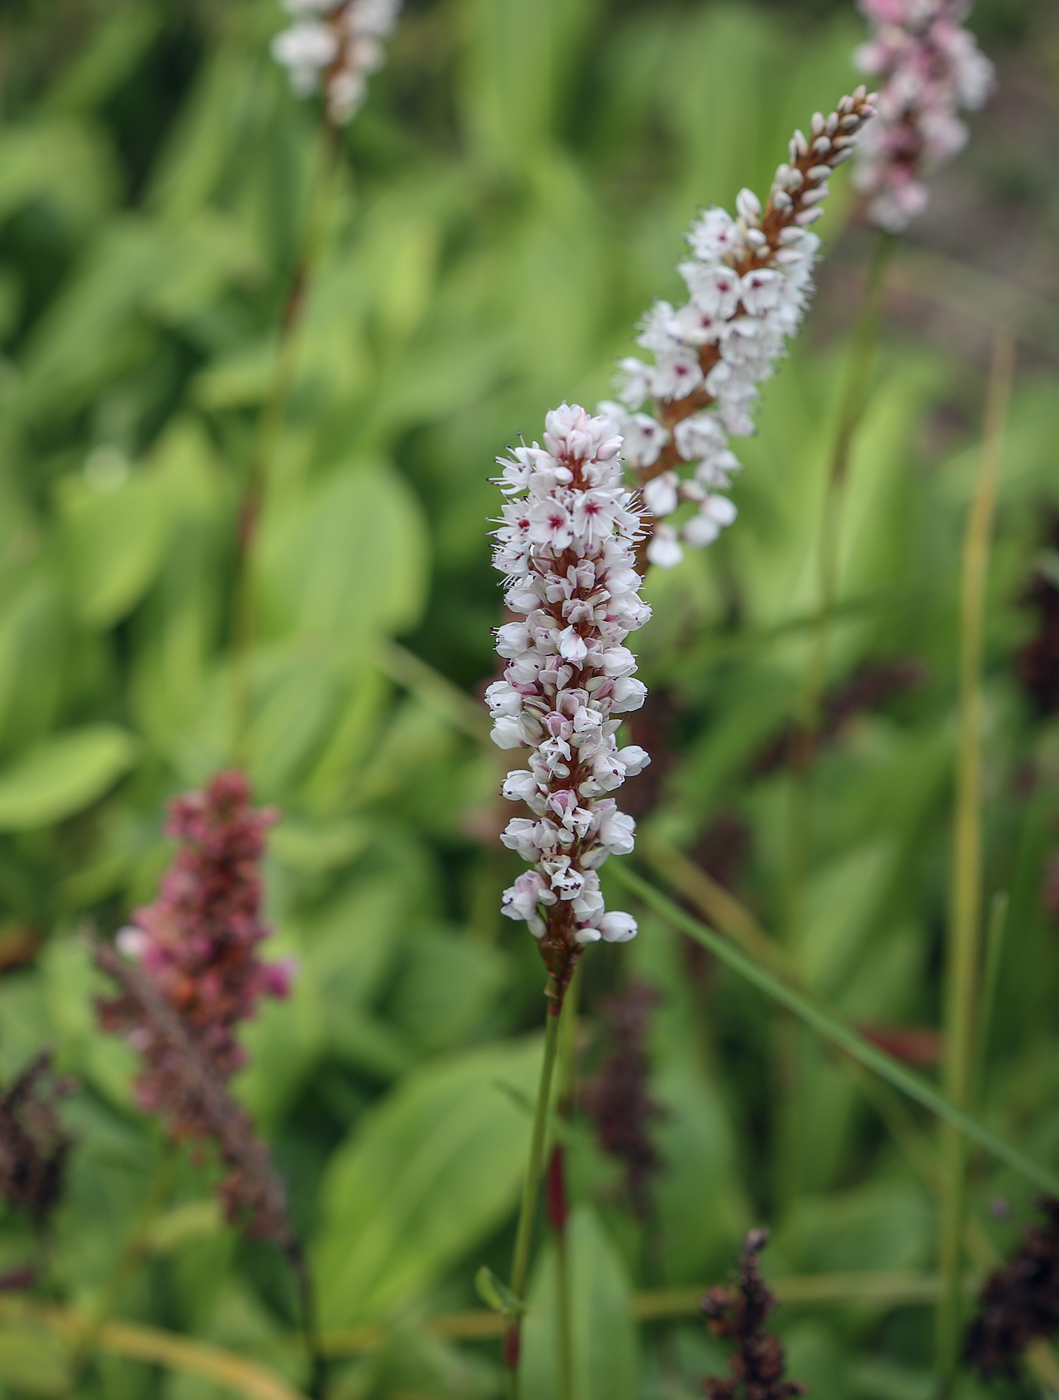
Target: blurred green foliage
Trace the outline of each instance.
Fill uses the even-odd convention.
[[[498,759],[456,727],[432,690],[395,681],[383,642],[394,638],[468,691],[490,675],[498,601],[485,538],[492,457],[563,398],[595,403],[649,298],[675,293],[680,235],[698,205],[766,186],[791,130],[850,87],[859,20],[844,2],[441,0],[409,7],[367,106],[345,135],[253,559],[256,611],[246,752],[258,797],[281,807],[267,874],[276,949],[299,959],[295,993],[251,1025],[240,1093],[271,1140],[314,1264],[327,1326],[385,1320],[396,1330],[382,1353],[334,1365],[334,1397],[497,1395],[496,1346],[444,1343],[419,1325],[427,1314],[473,1307],[478,1264],[506,1273],[534,1082],[542,975],[530,937],[498,917],[499,893],[518,866],[496,844]],[[48,1043],[82,1088],[64,1111],[76,1138],[68,1188],[47,1253],[44,1294],[83,1307],[98,1298],[146,1195],[162,1142],[131,1100],[132,1054],[95,1028],[85,925],[112,931],[154,888],[168,855],[160,833],[165,801],[233,759],[239,678],[232,647],[237,513],[278,351],[278,321],[305,231],[321,141],[314,104],[296,104],[267,51],[282,15],[274,0],[7,0],[0,26],[0,1082]],[[770,385],[736,494],[741,520],[713,549],[647,586],[657,617],[642,634],[643,674],[672,717],[657,726],[655,831],[691,850],[725,817],[748,844],[737,888],[787,945],[807,986],[858,1024],[936,1025],[954,751],[958,548],[975,465],[982,366],[894,324],[888,329],[849,482],[831,685],[883,663],[914,660],[921,683],[854,716],[819,757],[804,897],[790,904],[791,774],[760,758],[795,716],[818,585],[815,544],[853,304],[827,335],[808,334]],[[771,1223],[774,1273],[931,1268],[936,1225],[934,1195],[842,1062],[649,918],[635,943],[586,958],[585,1062],[599,1051],[592,1005],[634,972],[663,992],[651,1038],[661,1172],[646,1223],[624,1206],[616,1170],[579,1117],[569,1126],[578,1400],[692,1396],[722,1354],[696,1322],[633,1326],[632,1290],[721,1279],[748,1224]],[[985,1087],[989,1121],[1046,1161],[1059,1149],[1058,941],[1039,897],[1059,805],[1057,738],[1019,691],[1012,657],[1032,625],[1019,603],[1055,497],[1056,375],[1046,361],[1021,374],[1005,463],[988,625],[988,882],[1013,900]],[[302,1382],[293,1297],[279,1258],[238,1238],[207,1204],[210,1171],[186,1160],[148,1257],[120,1289],[119,1315],[224,1345]],[[795,1375],[821,1400],[909,1400],[930,1394],[927,1310],[791,1309],[781,1323]],[[66,1394],[56,1339],[2,1324],[0,1395]],[[77,1395],[206,1400],[211,1383],[104,1355]],[[551,1396],[553,1263],[543,1228],[527,1329],[527,1398]],[[1027,1189],[984,1161],[975,1166],[974,1229],[1006,1248],[1026,1213]],[[1042,18],[1029,0],[981,0],[978,25],[987,41],[1023,42]],[[821,229],[850,266],[866,254],[842,185]],[[12,1213],[0,1219],[0,1274],[26,1261],[29,1231]],[[1014,1203],[1012,1226],[983,1212],[998,1194]]]

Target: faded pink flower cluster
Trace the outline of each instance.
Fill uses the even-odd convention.
[[[329,120],[337,126],[348,122],[364,102],[368,76],[382,67],[385,59],[383,44],[393,32],[402,0],[283,0],[284,6],[296,22],[273,38],[271,49],[273,57],[288,71],[293,89],[298,96],[308,96],[323,87]]]
[[[259,872],[266,831],[276,818],[274,811],[251,809],[249,784],[242,772],[228,771],[216,775],[205,791],[186,794],[173,803],[167,832],[181,843],[154,902],[133,912],[131,925],[118,933],[118,948],[139,963],[146,977],[179,1018],[209,1066],[224,1080],[241,1067],[245,1056],[234,1035],[238,1023],[253,1016],[262,997],[288,994],[292,969],[288,963],[267,963],[258,958],[257,947],[270,933],[261,916],[261,882]],[[143,1106],[153,1111],[164,1109],[168,1074],[164,1063],[154,1064],[151,1028],[119,1002],[103,1006],[104,1024],[110,1028],[131,1027],[129,1039],[146,1063],[137,1085]]]
[[[868,200],[868,217],[880,228],[897,234],[928,205],[927,177],[955,155],[967,141],[967,129],[957,113],[982,107],[995,81],[993,65],[980,51],[974,37],[962,24],[970,9],[970,0],[859,0],[860,8],[873,26],[872,38],[856,50],[856,60],[862,71],[883,80],[876,105],[878,114],[860,143],[854,185]]]
[[[530,747],[529,767],[509,772],[501,790],[507,799],[525,803],[532,815],[512,818],[501,839],[534,866],[503,893],[503,914],[525,922],[540,941],[545,963],[562,988],[582,945],[599,940],[626,941],[638,928],[630,914],[606,911],[597,871],[611,853],[624,854],[633,850],[635,824],[608,795],[650,761],[644,749],[617,746],[618,716],[641,707],[647,690],[635,676],[637,661],[624,642],[651,614],[641,597],[635,553],[640,534],[640,504],[624,484],[620,455],[622,442],[608,417],[590,417],[582,407],[564,405],[547,415],[544,445],[522,446],[498,461],[504,470],[497,483],[511,499],[504,505],[492,563],[506,578],[505,605],[520,618],[497,629],[497,651],[507,662],[503,679],[492,683],[485,694],[494,721],[493,740],[500,748]]]

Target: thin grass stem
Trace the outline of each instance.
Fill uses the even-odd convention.
[[[521,1201],[511,1273],[511,1290],[519,1301],[525,1300],[536,1206],[543,1169],[552,1084],[558,1049],[562,1004],[553,984],[549,983],[544,1048],[532,1130],[529,1157]],[[504,1343],[504,1360],[509,1372],[509,1394],[512,1400],[519,1400],[519,1355],[521,1335],[521,1317],[516,1315],[508,1322]]]
[[[998,330],[994,338],[981,456],[974,494],[968,516],[963,549],[960,620],[959,736],[957,759],[950,922],[943,990],[945,1031],[942,1081],[949,1101],[961,1109],[971,1104],[977,1067],[975,1033],[980,991],[982,874],[981,797],[981,758],[983,723],[982,677],[986,591],[990,548],[995,516],[1002,448],[1014,371],[1014,340],[1007,330]],[[942,1126],[941,1139],[945,1178],[942,1200],[939,1265],[944,1284],[937,1322],[936,1361],[940,1397],[950,1394],[958,1361],[961,1302],[958,1283],[962,1261],[963,1222],[966,1202],[967,1143],[958,1126],[950,1121]]]

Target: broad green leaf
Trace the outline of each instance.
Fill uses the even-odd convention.
[[[51,728],[64,690],[64,661],[70,641],[70,619],[60,580],[40,567],[32,571],[22,587],[8,596],[0,616],[0,739],[8,755],[33,742]]]
[[[469,938],[440,933],[421,936],[410,945],[408,961],[395,996],[394,1014],[411,1038],[426,1049],[437,1050],[453,1047],[464,1041],[480,1026],[489,1007],[505,979],[505,960],[498,951]]]
[[[688,1060],[686,1041],[683,1055],[673,1056],[656,1077],[656,1093],[663,1114],[650,1128],[663,1165],[656,1186],[660,1251],[667,1281],[692,1283],[716,1268],[737,1246],[741,1232],[752,1223],[744,1186],[738,1172],[732,1128],[721,1093]]]
[[[834,861],[816,872],[807,896],[804,934],[797,952],[799,967],[807,985],[821,995],[834,995],[851,975],[878,913],[878,907],[887,880],[893,873],[893,852],[889,844],[877,841],[844,853]]]
[[[45,741],[0,772],[0,831],[22,830],[51,824],[79,812],[105,794],[135,760],[136,744],[130,732],[113,725],[97,724],[62,732]]]
[[[112,991],[114,986],[94,968],[87,944],[81,936],[75,934],[51,939],[41,956],[40,973],[48,1020],[45,1038],[56,1046],[60,1067],[66,1072],[76,1072],[77,1077],[97,1091],[101,1098],[126,1111],[132,1103],[132,1078],[139,1061],[123,1037],[105,1032],[99,1026],[93,995],[96,990]]]
[[[127,613],[147,590],[161,562],[167,533],[172,520],[167,482],[155,472],[137,472],[122,481],[117,472],[124,470],[120,456],[112,448],[113,477],[105,484],[95,485],[90,474],[68,479],[60,496],[65,528],[65,556],[70,572],[71,599],[84,621],[107,627]],[[88,468],[105,460],[100,450],[88,458]]]
[[[638,1341],[632,1310],[632,1293],[625,1267],[593,1211],[583,1205],[572,1212],[567,1227],[570,1279],[573,1400],[634,1400],[639,1393]],[[550,1244],[535,1272],[529,1295],[529,1310],[523,1329],[521,1381],[526,1400],[551,1400],[561,1392],[556,1366],[558,1349],[556,1249]]]
[[[427,542],[422,511],[406,483],[391,468],[351,465],[334,471],[309,497],[302,509],[293,515],[267,520],[261,544],[262,597],[273,631],[292,631],[301,637],[326,639],[338,650],[362,655],[368,638],[376,631],[402,632],[415,623],[422,609],[427,563]]]
[[[531,1123],[499,1085],[507,1082],[524,1093],[535,1094],[540,1062],[540,1041],[535,1039],[498,1044],[446,1059],[412,1074],[370,1114],[332,1161],[321,1191],[321,1220],[314,1249],[322,1312],[326,1326],[340,1326],[366,1316],[377,1316],[414,1297],[493,1230],[515,1204],[524,1168]]]
[[[0,221],[41,197],[52,202],[62,215],[77,225],[95,219],[109,204],[116,191],[117,175],[110,150],[91,126],[60,120],[13,126],[0,126]]]
[[[91,396],[107,378],[130,359],[138,362],[146,350],[144,319],[178,323],[210,303],[225,285],[257,280],[261,266],[238,232],[220,215],[206,215],[175,228],[143,216],[127,214],[108,225],[79,276],[37,324],[23,362],[25,373],[17,394],[25,412],[68,414]]]
[[[200,427],[191,420],[175,420],[153,451],[147,466],[131,469],[121,453],[114,447],[99,447],[86,458],[83,472],[63,480],[59,494],[66,562],[70,572],[73,603],[82,618],[93,625],[110,626],[128,613],[146,592],[161,568],[168,543],[182,521],[190,515],[206,516],[216,507],[217,497],[212,450]]]
[[[128,6],[105,17],[85,48],[79,51],[47,96],[46,108],[68,113],[104,103],[136,68],[157,36],[163,21],[163,12],[152,7],[136,7]]]

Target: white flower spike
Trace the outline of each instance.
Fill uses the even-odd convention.
[[[530,926],[561,998],[584,945],[598,940],[627,942],[637,931],[631,915],[606,911],[597,872],[609,855],[633,850],[635,824],[609,795],[650,761],[639,746],[617,747],[618,716],[641,707],[647,690],[635,677],[636,659],[624,642],[651,614],[641,597],[635,550],[641,536],[639,502],[624,485],[620,439],[608,417],[590,417],[582,407],[564,405],[548,414],[543,446],[521,447],[497,462],[505,469],[497,482],[506,495],[492,563],[506,578],[505,606],[521,618],[496,630],[497,651],[507,662],[503,677],[487,689],[495,743],[503,749],[529,747],[529,767],[509,772],[501,790],[505,798],[525,803],[531,815],[510,820],[501,840],[534,866],[503,893],[502,913]]]
[[[752,408],[758,397],[757,384],[770,376],[788,338],[797,332],[812,292],[812,271],[820,240],[808,227],[820,216],[832,169],[847,159],[862,127],[874,113],[874,99],[862,86],[827,116],[815,114],[808,137],[797,131],[790,144],[789,163],[780,164],[765,208],[747,188],[736,197],[736,218],[719,208],[705,209],[686,236],[693,256],[678,267],[691,297],[680,309],[658,301],[642,321],[638,343],[654,355],[653,365],[632,357],[619,362],[619,401],[598,406],[625,438],[625,453],[655,523],[645,559],[665,569],[680,563],[685,546],[708,546],[736,516],[735,506],[721,493],[740,464],[728,446],[728,438],[753,434]],[[687,502],[693,509],[680,524],[668,521]],[[638,411],[650,399],[652,412]]]
[[[364,102],[368,76],[384,64],[384,42],[393,32],[402,0],[283,0],[285,9],[295,18],[292,25],[275,36],[271,46],[272,57],[288,71],[295,94],[305,97],[323,88],[329,121],[335,126],[347,123]]]

